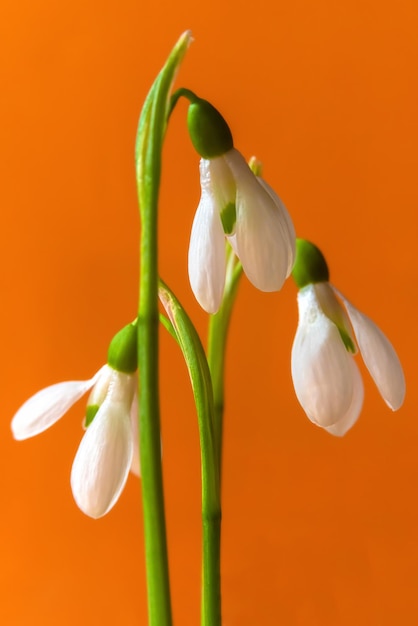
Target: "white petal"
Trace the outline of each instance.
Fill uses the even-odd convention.
[[[139,445],[140,435],[138,417],[138,398],[136,392],[134,398],[132,405],[130,414],[131,420],[131,425],[133,440],[134,447],[134,451],[131,465],[130,470],[133,474],[139,477],[141,476],[141,467]],[[161,443],[161,452],[162,450],[162,441]]]
[[[392,345],[383,333],[372,320],[358,310],[340,294],[343,300],[356,336],[360,351],[365,364],[373,379],[381,395],[385,401],[392,410],[398,410],[403,403],[405,395],[405,380],[403,370],[398,357]]]
[[[68,381],[55,384],[39,391],[22,405],[13,418],[11,425],[14,438],[18,440],[22,440],[36,435],[44,431],[55,423],[93,386],[99,377],[102,370],[99,370],[92,379],[85,381]]]
[[[131,466],[130,471],[137,476],[140,477],[141,473],[140,459],[139,452],[139,435],[138,412],[138,398],[136,392],[134,398],[132,405],[130,413],[132,435],[133,441],[133,454]]]
[[[357,354],[357,348],[355,338],[352,327],[346,312],[336,296],[335,289],[327,282],[314,283],[315,293],[321,307],[326,316],[336,325],[340,332],[340,334],[345,334],[345,341],[351,342],[351,348],[350,352],[353,354]]]
[[[100,375],[97,379],[92,389],[87,402],[87,406],[94,405],[100,406],[103,402],[108,392],[109,386],[114,374],[114,370],[108,365],[105,365],[101,370]]]
[[[236,205],[237,216],[234,248],[243,266],[244,271],[251,282],[259,289],[267,292],[279,290],[287,276],[293,260],[289,255],[290,245],[287,221],[271,196],[251,171],[241,154],[235,150],[231,150],[223,156],[230,167],[235,179],[237,188]]]
[[[353,358],[351,360],[353,372],[353,395],[351,404],[347,412],[335,425],[323,428],[330,434],[341,437],[345,435],[348,430],[355,424],[360,414],[363,405],[364,397],[364,387],[361,375]]]
[[[291,274],[295,259],[296,237],[294,226],[290,215],[281,199],[277,194],[264,179],[258,177],[257,179],[274,201],[277,209],[281,216],[281,223],[283,227],[283,237],[287,248],[288,264],[286,278]]]
[[[93,387],[89,395],[84,416],[82,422],[82,427],[85,431],[87,429],[86,422],[88,418],[91,422],[91,417],[90,411],[93,406],[94,410],[93,416],[97,413],[99,407],[103,403],[108,392],[110,382],[112,379],[114,370],[109,365],[105,365],[102,369],[99,377]]]
[[[85,514],[96,519],[106,514],[114,505],[118,499],[125,485],[131,464],[133,452],[133,442],[130,416],[130,412],[136,377],[116,372],[117,376],[113,380],[109,389],[109,393],[99,410],[92,423],[88,428],[80,444],[72,467],[71,478],[71,486],[76,503]]]
[[[205,187],[209,191],[213,198],[214,202],[219,214],[229,205],[235,205],[236,195],[236,184],[232,173],[224,156],[220,156],[210,160],[201,159],[200,166],[200,177],[202,189]]]
[[[221,304],[224,288],[226,267],[225,238],[218,209],[206,181],[202,183],[202,193],[199,205],[193,222],[188,257],[188,269],[190,282],[194,295],[204,310],[209,313],[215,313]]]
[[[299,322],[292,350],[292,376],[296,394],[309,419],[320,426],[325,427],[333,425],[345,415],[350,407],[353,395],[353,375],[350,361],[351,357],[347,352],[341,339],[337,328],[323,313],[317,301],[313,285],[309,285],[298,293]]]

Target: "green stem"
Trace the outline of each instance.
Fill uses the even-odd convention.
[[[222,621],[221,616],[220,560],[221,542],[221,510],[219,505],[219,509],[211,514],[207,512],[203,511],[203,568],[201,622],[201,626],[221,626]]]
[[[140,450],[143,506],[148,597],[149,621],[150,626],[171,626],[171,607],[165,520],[161,460],[161,448],[158,387],[158,357],[155,351],[158,347],[158,313],[153,312],[152,307],[143,307],[138,324],[138,340],[141,345],[142,358],[139,367],[141,372],[140,393]]]
[[[159,323],[158,300],[158,248],[157,244],[158,204],[161,170],[161,155],[167,120],[170,90],[176,72],[190,42],[190,32],[182,35],[150,90],[141,113],[138,130],[136,149],[136,166],[138,193],[141,219],[140,256],[140,284],[138,326],[138,366],[140,374],[139,407],[139,420],[141,469],[149,620],[150,626],[171,626],[172,622],[162,473],[161,453],[158,362],[158,339]]]
[[[171,96],[169,105],[168,116],[170,116],[176,105],[178,101],[182,96],[189,100],[189,102],[196,102],[199,98],[195,93],[189,89],[185,88],[178,88]]]
[[[145,540],[145,552],[147,575],[149,626],[172,626],[165,518],[161,458],[159,391],[158,368],[159,323],[158,298],[157,235],[156,221],[158,198],[159,172],[154,170],[155,187],[148,196],[148,211],[143,210],[140,251],[141,262],[140,275],[140,293],[138,327],[138,363],[140,375],[139,405],[141,474]]]
[[[160,298],[170,319],[189,371],[197,411],[201,457],[203,545],[202,619],[202,626],[221,626],[220,556],[221,526],[221,516],[219,474],[219,468],[214,431],[214,412],[212,383],[206,356],[198,334],[186,312],[170,289],[161,280],[160,285]]]
[[[224,400],[224,388],[225,366],[226,347],[229,325],[242,271],[242,265],[237,259],[231,247],[227,243],[228,249],[228,257],[225,288],[222,303],[218,312],[210,317],[208,336],[208,362],[212,380],[214,399],[214,428],[217,453],[219,464],[219,473],[221,477]]]

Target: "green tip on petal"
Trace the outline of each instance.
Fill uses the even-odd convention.
[[[95,404],[94,405],[90,405],[86,407],[86,412],[84,426],[87,428],[92,422],[98,411],[100,407],[99,405]]]
[[[329,281],[329,270],[325,259],[319,248],[312,243],[306,240],[298,238],[296,241],[296,257],[294,266],[292,271],[292,275],[299,289],[301,289],[309,284]]]
[[[113,338],[109,346],[108,355],[108,365],[118,372],[129,374],[134,373],[137,369],[137,331],[136,322],[129,324],[119,331]]]
[[[346,350],[352,354],[356,354],[357,350],[355,343],[345,329],[340,326],[336,325],[339,332],[341,338],[345,346]]]
[[[234,202],[229,202],[221,212],[220,215],[223,228],[225,234],[229,235],[233,234],[235,228],[236,220],[236,206]]]
[[[216,108],[211,105],[208,101],[198,98],[189,105],[187,121],[190,137],[194,147],[200,156],[206,159],[211,159],[221,156],[233,148],[233,140],[231,132],[228,125],[223,117]]]

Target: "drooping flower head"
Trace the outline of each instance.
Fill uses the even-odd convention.
[[[201,198],[193,221],[188,258],[189,277],[192,289],[200,305],[209,313],[215,313],[221,304],[225,281],[226,265],[225,237],[240,260],[245,273],[254,286],[263,291],[269,292],[279,290],[290,273],[294,262],[295,246],[295,234],[291,219],[281,200],[266,182],[254,174],[243,157],[234,147],[231,133],[224,119],[208,101],[197,99],[189,105],[188,121],[191,140],[201,157],[200,166]]]
[[[405,394],[405,382],[402,367],[393,347],[381,330],[366,316],[358,310],[338,291],[330,284],[327,264],[320,250],[309,241],[298,239],[296,261],[292,274],[300,290],[298,294],[299,322],[293,345],[291,364],[294,387],[299,401],[310,420],[334,435],[342,436],[351,428],[358,418],[363,404],[364,390],[361,376],[353,357],[357,352],[357,346],[370,373],[382,397],[392,410],[397,410],[402,405]]]
[[[13,418],[11,426],[15,439],[22,440],[39,434],[57,422],[87,391],[91,389],[86,411],[85,425],[86,430],[74,459],[71,474],[71,485],[75,501],[81,510],[90,517],[97,518],[106,514],[117,501],[124,487],[130,468],[134,473],[139,474],[139,461],[137,435],[137,426],[133,420],[133,411],[136,406],[135,396],[136,382],[136,323],[127,326],[114,337],[109,347],[108,362],[88,381],[67,381],[56,384],[39,391],[22,405]]]

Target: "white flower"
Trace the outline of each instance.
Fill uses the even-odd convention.
[[[299,322],[292,350],[292,376],[296,394],[300,403],[310,420],[334,435],[343,436],[356,421],[362,408],[364,393],[362,379],[352,354],[356,352],[356,341],[365,363],[382,397],[392,410],[397,410],[402,405],[405,394],[405,382],[402,367],[390,342],[374,323],[351,304],[327,282],[308,284],[298,292]],[[342,299],[345,309],[337,299],[336,293]]]
[[[135,390],[135,376],[118,372],[113,370],[110,379],[106,396],[91,424],[88,428],[80,444],[73,463],[71,474],[71,486],[76,503],[83,512],[94,518],[101,517],[109,511],[118,499],[125,485],[132,461],[134,448],[131,423],[131,408]]]
[[[91,517],[97,518],[107,513],[113,506],[122,492],[130,469],[139,475],[139,460],[134,459],[134,453],[138,454],[138,445],[134,438],[137,433],[133,412],[136,408],[135,396],[136,376],[119,372],[106,365],[98,371],[92,379],[85,381],[69,381],[56,384],[40,391],[24,403],[14,416],[11,426],[14,437],[19,440],[26,439],[42,432],[59,420],[88,390],[92,389],[89,399],[87,413],[93,408],[94,419],[87,428],[74,459],[71,475],[71,486],[76,503],[82,511]]]
[[[290,273],[293,265],[295,253],[295,235],[292,222],[286,209],[277,195],[261,178],[255,176],[240,153],[232,148],[221,156],[211,159],[200,159],[201,198],[192,227],[188,259],[189,276],[192,289],[200,305],[209,313],[216,313],[221,303],[225,280],[226,264],[225,235],[229,241],[239,259],[248,278],[259,290],[268,292],[279,290]]]

